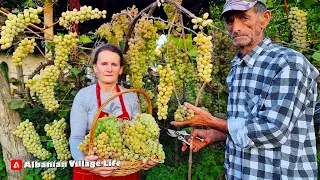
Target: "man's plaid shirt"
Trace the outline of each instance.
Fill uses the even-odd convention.
[[[293,50],[272,44],[270,38],[265,38],[261,43],[241,59],[239,52],[232,62],[232,67],[227,78],[227,82],[229,91],[228,106],[228,125],[229,133],[226,144],[226,156],[225,161],[226,175],[227,179],[273,179],[277,180],[282,179],[317,179],[316,143],[313,118],[314,111],[317,95],[317,85],[318,71],[308,61],[302,54]]]

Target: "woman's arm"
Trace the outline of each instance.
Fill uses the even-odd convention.
[[[88,121],[88,108],[86,108],[87,103],[86,103],[84,98],[86,97],[83,92],[83,91],[80,90],[76,96],[73,102],[71,111],[70,116],[70,120],[71,134],[69,139],[70,147],[71,152],[73,159],[78,160],[82,159],[86,156],[78,149],[79,142],[80,143],[83,141],[86,134]]]

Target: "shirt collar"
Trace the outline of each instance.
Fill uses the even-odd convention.
[[[252,68],[256,60],[260,54],[271,42],[270,38],[266,37],[265,37],[262,42],[261,42],[249,52],[244,56],[243,57],[240,51],[236,54],[236,55],[233,61],[232,62],[232,66],[236,65],[240,65],[241,63],[245,62],[248,67]]]

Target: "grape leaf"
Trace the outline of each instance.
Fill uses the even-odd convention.
[[[73,91],[70,93],[74,96],[77,96],[75,95],[79,92],[77,91]]]
[[[85,35],[79,37],[79,41],[82,43],[89,43],[94,42],[87,36],[83,36]]]
[[[314,0],[302,0],[301,3],[307,8],[312,5],[316,3],[315,2]]]
[[[6,177],[6,171],[0,171],[0,176],[4,177],[5,175]]]
[[[68,111],[62,111],[57,115],[61,118],[63,118],[67,116],[68,115]]]
[[[198,49],[194,48],[188,51],[188,55],[192,57],[196,57],[197,55],[197,50]]]
[[[19,100],[11,100],[9,104],[9,108],[13,110],[23,108],[25,107],[25,103],[23,101]]]
[[[77,67],[73,67],[71,70],[71,72],[72,72],[77,75],[78,74],[81,72]]]
[[[316,61],[320,61],[320,53],[319,52],[315,52],[312,56],[312,58],[316,60]]]

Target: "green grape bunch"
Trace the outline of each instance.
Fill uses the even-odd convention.
[[[211,62],[213,50],[213,45],[211,41],[212,40],[212,36],[208,36],[204,33],[203,32],[203,28],[212,23],[212,19],[207,19],[209,15],[208,13],[204,13],[203,18],[194,19],[193,18],[191,22],[195,24],[193,28],[195,29],[199,28],[201,31],[192,39],[196,42],[197,50],[197,67],[198,75],[201,81],[208,83],[212,80],[211,74],[213,69],[213,66]]]
[[[56,178],[55,172],[57,171],[57,168],[48,168],[48,169],[41,173],[42,177],[43,180],[52,180]]]
[[[24,31],[28,26],[30,23],[34,23],[38,24],[42,21],[39,18],[38,14],[42,12],[44,8],[39,7],[36,9],[32,8],[24,9],[23,13],[20,13],[16,15],[12,14],[8,14],[8,20],[5,21],[5,26],[2,26],[1,31],[1,36],[0,41],[2,51],[3,50],[10,48],[14,39],[19,33]]]
[[[44,128],[47,134],[47,136],[51,137],[53,141],[54,147],[57,153],[57,158],[60,160],[65,161],[70,159],[71,158],[71,154],[68,148],[69,147],[69,143],[65,133],[64,132],[66,128],[67,124],[64,118],[63,118],[58,121],[52,121],[54,122],[50,124],[46,124]]]
[[[97,124],[96,128],[94,132],[94,146],[92,150],[93,151],[89,151],[89,147],[90,139],[89,135],[86,136],[84,141],[79,144],[78,149],[84,153],[85,154],[96,155],[101,159],[119,159],[123,152],[124,147],[123,142],[123,140],[120,133],[120,125],[117,119],[114,115],[109,115],[109,116],[101,118],[99,120]]]
[[[12,56],[13,61],[13,65],[16,66],[22,66],[22,61],[26,58],[29,53],[33,53],[34,51],[34,47],[37,45],[34,38],[32,38],[29,40],[28,38],[24,38],[19,44],[17,49],[13,53],[13,58]]]
[[[307,32],[308,34],[307,27],[307,12],[306,12],[302,10],[297,7],[292,7],[290,10],[288,18],[288,22],[289,22],[291,26],[291,30],[293,35],[293,42],[294,42],[299,46],[303,48],[307,47],[308,46],[307,39]]]
[[[147,73],[148,67],[149,64],[153,65],[154,61],[155,61],[157,56],[155,53],[156,47],[157,47],[156,42],[159,36],[157,33],[157,28],[153,24],[153,20],[145,18],[141,18],[135,27],[135,36],[129,39],[128,46],[129,44],[129,49],[125,58],[127,63],[129,67],[129,75],[134,74],[130,78],[133,82],[133,87],[138,89],[142,89],[143,85],[143,81],[142,80],[145,73]]]
[[[177,23],[179,18],[177,17],[179,17],[178,14],[176,14],[176,11],[177,11],[175,7],[169,3],[163,3],[163,7],[164,11],[165,12],[167,16],[169,21],[175,23]],[[179,4],[183,3],[182,2],[182,0],[174,0]],[[175,17],[175,13],[176,15]]]
[[[32,79],[29,79],[26,83],[26,87],[32,91],[38,93],[40,99],[44,106],[47,110],[52,111],[56,110],[59,106],[58,102],[54,96],[54,88],[55,86],[61,71],[63,69],[66,67],[70,52],[75,45],[78,41],[77,37],[77,33],[69,33],[63,37],[61,36],[54,36],[55,49],[55,54],[54,65],[47,66],[45,69],[40,72],[40,76],[36,76]]]
[[[124,40],[124,35],[126,35],[129,29],[129,24],[131,23],[131,19],[127,16],[130,15],[132,19],[133,18],[138,14],[138,10],[134,4],[131,9],[123,10],[119,13],[115,14],[114,13],[111,20],[113,29],[113,33],[115,34],[115,39],[117,40],[117,44]],[[126,15],[127,14],[129,15]]]
[[[94,19],[100,19],[101,17],[105,19],[106,17],[107,12],[105,10],[101,11],[97,8],[94,9],[90,6],[83,6],[79,8],[81,9],[79,10],[76,9],[76,8],[71,11],[67,11],[62,13],[60,18],[59,19],[59,25],[66,27],[64,28],[69,28],[71,23],[76,23],[74,24],[82,23],[85,21],[86,21]]]
[[[144,113],[142,114],[137,114],[132,121],[123,121],[122,134],[124,141],[125,146],[129,148],[124,155],[122,159],[131,161],[134,160],[141,160],[145,162],[149,159],[157,159],[161,162],[164,162],[164,158],[165,158],[164,154],[163,149],[159,148],[161,145],[158,140],[160,135],[160,130],[154,118],[149,114]]]
[[[130,121],[119,119],[112,115],[99,119],[94,134],[94,145],[91,152],[89,148],[90,140],[89,134],[85,137],[84,141],[80,143],[78,147],[84,154],[97,155],[101,159],[110,159],[126,161],[132,161],[132,162],[141,160],[144,164],[147,160],[152,159],[157,160],[160,162],[164,162],[165,156],[162,145],[159,142],[160,130],[155,120],[151,115],[147,114],[138,114]]]
[[[51,66],[47,66],[45,69],[40,72],[40,77],[36,77],[32,79],[29,79],[26,83],[26,87],[31,89],[29,90],[32,90],[30,91],[37,92],[45,108],[50,111],[53,111],[59,107],[58,101],[56,99],[55,101],[54,92],[54,87],[60,73],[60,71],[56,66],[52,65]]]
[[[195,115],[193,110],[189,109],[186,107],[182,105],[179,105],[177,109],[174,114],[174,120],[177,121],[183,121],[188,120],[194,117],[194,115]]]
[[[13,136],[14,135],[22,139],[24,145],[29,153],[33,154],[36,158],[43,160],[44,160],[48,159],[51,155],[51,153],[42,147],[42,146],[39,135],[36,131],[34,127],[32,122],[31,122],[27,119],[19,124],[16,131],[13,132]]]
[[[163,58],[165,62],[170,64],[174,70],[176,74],[175,75],[175,79],[174,79],[176,87],[181,89],[184,81],[188,82],[197,80],[196,78],[195,69],[193,65],[189,60],[188,54],[179,50],[173,42],[169,39],[160,49],[161,53],[163,54]]]
[[[173,82],[175,75],[174,77],[174,72],[171,68],[170,64],[168,64],[164,67],[161,65],[160,64],[157,68],[157,73],[159,74],[160,78],[160,83],[158,86],[159,94],[158,92],[157,102],[156,104],[158,108],[158,113],[157,111],[158,119],[161,120],[167,120],[168,108],[167,102],[168,103],[173,92]]]
[[[211,62],[212,56],[213,46],[211,40],[212,40],[212,36],[206,36],[204,33],[200,32],[194,39],[194,40],[196,43],[198,55],[197,56],[197,67],[198,75],[201,81],[208,83],[212,80],[211,74],[213,69],[213,66]]]
[[[134,4],[130,9],[123,10],[119,13],[113,14],[110,23],[106,23],[100,26],[96,32],[95,33],[95,34],[100,36],[100,37],[104,38],[110,43],[115,45],[120,46],[120,42],[124,41],[124,37],[127,33],[129,28],[129,24],[131,23],[131,19],[129,17],[133,18],[138,14],[138,10]]]
[[[213,20],[212,19],[208,19],[209,15],[209,13],[204,13],[203,17],[202,18],[192,19],[192,23],[194,24],[193,28],[194,30],[199,29],[202,31],[205,27],[213,23]]]
[[[55,44],[55,58],[54,62],[55,66],[61,69],[65,68],[65,67],[67,63],[70,52],[74,46],[78,43],[79,40],[77,38],[77,34],[75,31],[74,33],[70,32],[70,33],[65,35],[64,37],[56,35],[53,40]]]
[[[96,30],[95,34],[100,36],[101,38],[105,38],[109,43],[117,45],[115,44],[117,44],[117,40],[114,34],[112,24],[108,23],[104,23],[106,24],[103,24]]]

